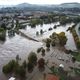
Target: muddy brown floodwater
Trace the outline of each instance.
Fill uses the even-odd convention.
[[[31,51],[36,51],[38,47],[44,46],[44,45],[41,41],[43,40],[41,39],[47,38],[54,32],[55,32],[59,33],[63,31],[64,32],[65,32],[68,39],[67,44],[65,46],[67,49],[76,50],[76,47],[72,36],[70,32],[66,32],[66,31],[68,28],[69,27],[72,25],[73,25],[73,23],[69,24],[68,24],[65,26],[60,26],[55,29],[51,30],[53,31],[48,31],[49,28],[52,27],[52,29],[55,24],[59,24],[59,22],[55,23],[49,24],[43,24],[42,28],[40,25],[36,26],[36,28],[30,28],[30,26],[27,26],[25,30],[21,30],[22,32],[31,37],[35,39],[40,41],[41,42],[37,42],[30,40],[29,40],[17,34],[14,34],[16,35],[12,38],[9,38],[7,34],[6,39],[6,41],[4,43],[0,42],[0,80],[9,80],[3,75],[2,70],[2,66],[7,63],[12,59],[15,59],[16,55],[19,55],[20,56],[22,60],[27,59],[28,56]],[[46,32],[41,36],[40,34],[40,36],[36,36],[36,31],[40,31],[40,29],[42,29]]]

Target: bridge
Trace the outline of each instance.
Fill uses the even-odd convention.
[[[39,41],[31,37],[30,37],[24,33],[18,30],[15,30],[15,32],[23,37],[24,37],[30,40],[34,41],[39,42]]]

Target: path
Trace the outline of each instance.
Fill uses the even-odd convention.
[[[18,30],[19,31],[15,30],[16,33],[19,34],[24,37],[30,40],[34,41],[39,42],[39,41],[35,39],[30,37],[24,33]]]

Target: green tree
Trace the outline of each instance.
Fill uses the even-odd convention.
[[[27,67],[27,63],[25,59],[24,62],[23,61],[22,65],[25,69]]]
[[[21,60],[21,59],[18,54],[16,57],[16,61],[19,62],[19,60]]]
[[[50,43],[46,43],[46,47],[49,48],[50,48]]]
[[[1,24],[1,28],[5,29],[6,31],[6,25],[7,24],[3,23]]]
[[[0,28],[0,39],[1,41],[5,41],[6,39],[6,30],[5,30],[2,28]]]
[[[40,32],[41,36],[43,34],[43,30],[41,28]]]
[[[29,62],[33,64],[34,66],[37,62],[37,56],[35,52],[31,52],[28,57]]]
[[[11,28],[12,27],[13,29],[14,25],[14,20],[12,20]]]
[[[15,72],[16,76],[17,76],[22,80],[24,80],[26,77],[26,69],[22,66],[19,65],[16,69],[16,74]]]
[[[17,64],[15,60],[11,60],[9,63],[2,67],[4,68],[2,70],[4,74],[8,74],[14,71],[15,67]]]
[[[29,62],[27,66],[28,68],[28,72],[32,72],[34,67],[32,63]]]
[[[42,56],[45,56],[45,49],[42,49]]]
[[[62,32],[58,34],[59,42],[60,40],[60,45],[64,46],[65,45],[67,41],[67,37],[66,37],[64,32]]]
[[[41,47],[37,49],[37,53],[40,53],[43,48],[44,47]]]
[[[38,61],[38,67],[40,71],[44,70],[45,66],[45,60],[42,58],[41,57]]]
[[[36,33],[37,37],[39,34],[38,30]]]
[[[52,47],[56,46],[55,45],[55,41],[53,39],[51,43]]]

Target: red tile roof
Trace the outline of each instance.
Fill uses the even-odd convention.
[[[48,74],[46,80],[59,80],[59,77],[51,74]]]

